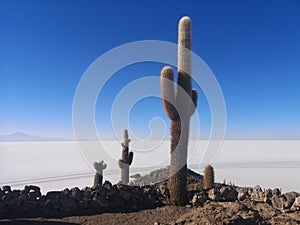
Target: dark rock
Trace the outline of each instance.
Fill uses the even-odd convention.
[[[46,214],[52,211],[55,211],[60,208],[59,199],[48,199],[42,204],[41,205],[42,209],[45,214]]]
[[[91,202],[91,206],[94,208],[99,209],[104,209],[109,207],[109,203],[108,198],[107,198],[104,196],[94,196]]]
[[[70,196],[71,192],[68,188],[65,188],[62,192],[62,194],[66,196]]]
[[[26,194],[22,194],[18,196],[18,201],[21,202],[19,203],[24,202],[28,200],[28,195]]]
[[[300,211],[300,197],[297,197],[294,201],[293,206],[292,204],[291,210],[296,211]]]
[[[92,188],[87,186],[83,188],[82,191],[85,192],[91,192],[92,190]]]
[[[276,188],[272,190],[272,196],[280,196],[281,194],[281,190],[278,188]]]
[[[130,202],[131,194],[132,193],[125,191],[127,190],[122,190],[122,188],[119,192],[120,196],[127,202],[129,203]]]
[[[103,185],[103,188],[107,189],[105,190],[110,190],[112,188],[112,184],[108,181],[105,181]]]
[[[15,197],[13,196],[12,192],[8,192],[2,196],[2,201],[6,201],[5,202],[9,201]]]
[[[119,195],[115,195],[111,196],[108,200],[109,204],[109,206],[114,209],[120,208],[119,209],[125,205],[124,199]]]
[[[143,176],[137,177],[135,179],[132,183],[133,183],[133,185],[143,186],[152,184],[156,184],[161,182],[165,182],[169,177],[169,166],[167,167],[155,170]],[[203,176],[193,171],[188,169],[187,172],[187,184],[190,184],[202,181],[203,180]]]
[[[28,191],[27,194],[28,192],[32,191],[36,192],[40,192],[40,187],[33,185],[27,185],[29,186],[25,186],[24,190],[27,191]]]
[[[265,196],[264,198],[264,193],[259,185],[258,185],[254,187],[251,194],[251,199],[257,202],[264,202]]]
[[[135,175],[131,175],[130,178],[138,179],[142,177],[141,176],[140,174],[133,174]]]
[[[59,199],[61,196],[61,192],[59,191],[51,191],[46,194],[46,198],[49,200],[55,199]]]
[[[7,185],[2,187],[2,191],[7,192],[11,192],[11,187]]]
[[[239,201],[243,201],[248,197],[249,197],[247,190],[243,189],[245,188],[241,188],[239,189],[238,190],[238,196],[237,197]]]
[[[193,196],[193,197],[191,201],[191,204],[194,206],[203,206],[203,205],[208,199],[208,197],[206,193],[202,191],[203,192],[197,193]]]
[[[284,208],[286,209],[290,209],[292,206],[295,200],[299,195],[299,193],[295,192],[289,192],[282,195],[284,196],[286,200],[284,204]]]
[[[68,212],[72,211],[76,209],[78,205],[76,201],[74,199],[64,196],[62,197],[61,197],[59,201],[60,203],[63,207],[64,211]]]
[[[256,185],[253,189],[254,194],[255,193],[259,193],[263,191],[262,190],[260,186],[258,185]]]
[[[283,210],[284,208],[285,199],[282,197],[277,195],[273,195],[271,198],[271,202],[273,207],[279,210]]]
[[[29,200],[34,201],[32,200],[37,200],[40,196],[41,198],[41,193],[38,189],[38,191],[33,191],[28,193],[28,196]]]
[[[209,199],[213,200],[214,201],[222,201],[222,195],[220,193],[219,189],[215,188],[213,188],[208,191],[208,195]]]
[[[5,192],[1,190],[0,191],[0,201],[2,198],[3,195],[4,197]]]
[[[80,200],[81,196],[81,192],[79,188],[77,187],[75,187],[70,190],[71,194],[71,197],[76,200]]]
[[[264,193],[264,196],[267,198],[271,198],[272,196],[272,190],[271,189],[267,189]]]
[[[237,199],[238,193],[233,187],[229,186],[223,186],[222,188],[221,186],[220,192],[223,201],[236,201]]]

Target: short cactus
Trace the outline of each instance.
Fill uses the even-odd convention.
[[[124,142],[120,145],[122,145],[122,157],[118,162],[119,166],[121,169],[121,182],[124,184],[128,184],[129,182],[129,166],[131,165],[133,158],[133,152],[129,152],[129,142],[132,140],[128,139],[128,132],[126,128],[124,131]]]
[[[103,162],[105,161],[101,161],[97,162],[93,162],[95,163],[93,165],[96,171],[96,173],[94,177],[94,187],[98,186],[102,186],[103,178],[103,170],[106,169],[107,165]]]
[[[179,21],[178,30],[178,67],[177,90],[175,93],[173,82],[174,76],[172,68],[166,65],[162,70],[160,75],[161,83],[162,100],[167,115],[172,122],[171,125],[171,155],[170,172],[171,176],[168,182],[171,203],[181,205],[186,204],[187,200],[187,174],[187,153],[190,118],[195,111],[198,96],[196,90],[192,89],[191,70],[191,52],[187,50],[191,50],[191,28],[192,26],[190,17],[185,16]]]
[[[214,170],[212,166],[211,165],[207,165],[206,169],[205,167],[204,176],[204,187],[205,189],[209,189],[214,187]]]

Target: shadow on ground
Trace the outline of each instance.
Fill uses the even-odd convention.
[[[45,225],[78,225],[78,223],[61,222],[51,221],[43,221],[27,220],[10,220],[6,221],[0,222],[1,225],[40,225],[38,224]]]

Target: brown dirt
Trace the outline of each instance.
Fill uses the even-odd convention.
[[[175,206],[165,206],[160,208],[144,210],[138,212],[126,213],[105,213],[97,215],[89,216],[77,216],[67,217],[59,219],[50,219],[40,218],[9,220],[0,220],[0,225],[12,225],[16,224],[21,225],[35,225],[39,224],[46,225],[71,225],[75,224],[92,225],[98,224],[101,225],[120,225],[118,224],[126,225],[130,225],[134,224],[139,225],[139,224],[146,225],[152,225],[156,222],[169,224],[176,221],[180,217],[188,211],[189,209],[185,207]]]

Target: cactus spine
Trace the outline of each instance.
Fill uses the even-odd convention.
[[[96,171],[96,173],[94,177],[94,187],[98,186],[102,186],[103,178],[103,170],[106,169],[107,165],[103,162],[105,161],[101,161],[97,162],[93,162],[95,163],[93,165]]]
[[[198,96],[196,90],[192,89],[191,72],[191,52],[187,50],[191,50],[191,21],[189,17],[184,17],[179,21],[178,30],[178,68],[177,89],[175,93],[173,81],[174,81],[174,74],[172,68],[166,65],[162,70],[160,75],[161,79],[161,88],[163,104],[167,115],[171,121],[171,153],[170,172],[171,176],[168,182],[171,203],[181,205],[186,204],[187,198],[187,180],[186,175],[187,165],[187,152],[190,118],[195,110]]]
[[[209,189],[214,187],[214,170],[212,166],[210,165],[209,165],[205,168],[204,175],[204,187],[205,189]]]
[[[129,182],[129,166],[131,165],[133,158],[133,152],[129,151],[129,142],[132,140],[128,139],[128,132],[126,128],[124,131],[124,142],[120,145],[122,145],[122,158],[118,160],[120,161],[118,163],[121,170],[121,182],[124,184],[128,184]]]

